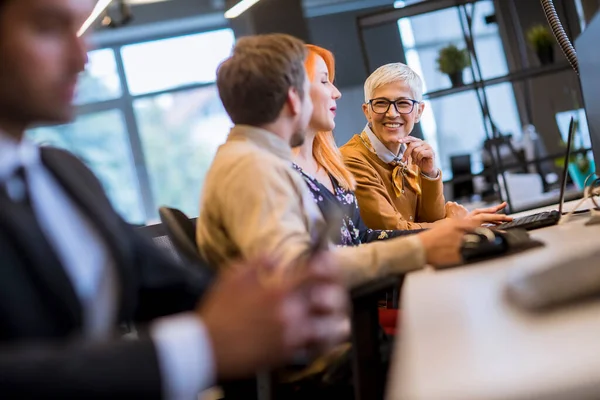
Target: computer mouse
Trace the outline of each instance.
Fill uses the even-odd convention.
[[[465,262],[470,262],[490,257],[504,253],[508,249],[506,241],[503,236],[488,228],[480,227],[471,232],[464,235],[461,250],[461,254]]]

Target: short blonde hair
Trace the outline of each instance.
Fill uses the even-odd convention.
[[[414,100],[422,101],[423,91],[423,85],[421,77],[407,65],[402,63],[389,63],[378,68],[369,76],[365,82],[364,87],[365,103],[367,103],[371,100],[375,90],[382,86],[400,81],[405,82],[409,87],[413,94]]]

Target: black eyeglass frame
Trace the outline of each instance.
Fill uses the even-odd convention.
[[[416,104],[421,104],[421,102],[413,99],[407,98],[402,98],[392,101],[386,98],[376,98],[369,100],[368,104],[369,104],[374,113],[383,115],[389,111],[391,105],[393,104],[396,111],[397,112],[404,115],[412,113]],[[412,104],[411,110],[407,112],[400,112],[397,103],[400,101],[410,101]],[[385,111],[381,112],[375,111],[373,104],[374,101],[387,101],[388,105]]]

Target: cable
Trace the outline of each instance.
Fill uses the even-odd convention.
[[[588,175],[584,182],[584,195],[582,198],[565,216],[560,219],[559,224],[563,224],[568,222],[572,215],[576,214],[578,209],[586,200],[590,199],[593,203],[596,209],[600,208],[595,198],[596,196],[600,196],[600,178],[596,177],[595,173],[591,173],[593,174]],[[594,179],[590,182],[591,177]],[[588,186],[588,181],[590,183]]]
[[[546,17],[551,27],[552,31],[562,50],[575,72],[579,75],[579,67],[576,52],[563,27],[553,4],[552,0],[541,0],[541,4],[543,8]]]
[[[597,174],[593,173],[588,176],[584,182],[584,186],[585,188],[590,178],[595,177],[589,186],[591,188],[590,191],[590,197],[596,209],[600,209],[599,205],[596,201],[594,197],[596,196],[600,196],[600,178],[595,175]]]

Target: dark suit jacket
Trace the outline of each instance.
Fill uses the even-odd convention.
[[[112,341],[101,343],[90,343],[78,337],[82,323],[82,308],[73,288],[57,256],[43,235],[31,211],[27,207],[11,202],[0,190],[0,398],[15,397],[77,397],[81,398],[134,396],[136,398],[161,397],[161,378],[154,345],[148,337],[137,340],[123,340],[117,337]],[[199,271],[186,270],[173,264],[157,251],[154,246],[120,218],[112,208],[98,180],[79,160],[67,152],[52,148],[43,148],[41,154],[42,162],[58,180],[96,227],[108,244],[118,271],[120,290],[118,319],[115,323],[115,329],[122,323],[133,321],[145,322],[157,317],[192,309],[209,283],[210,276]]]

